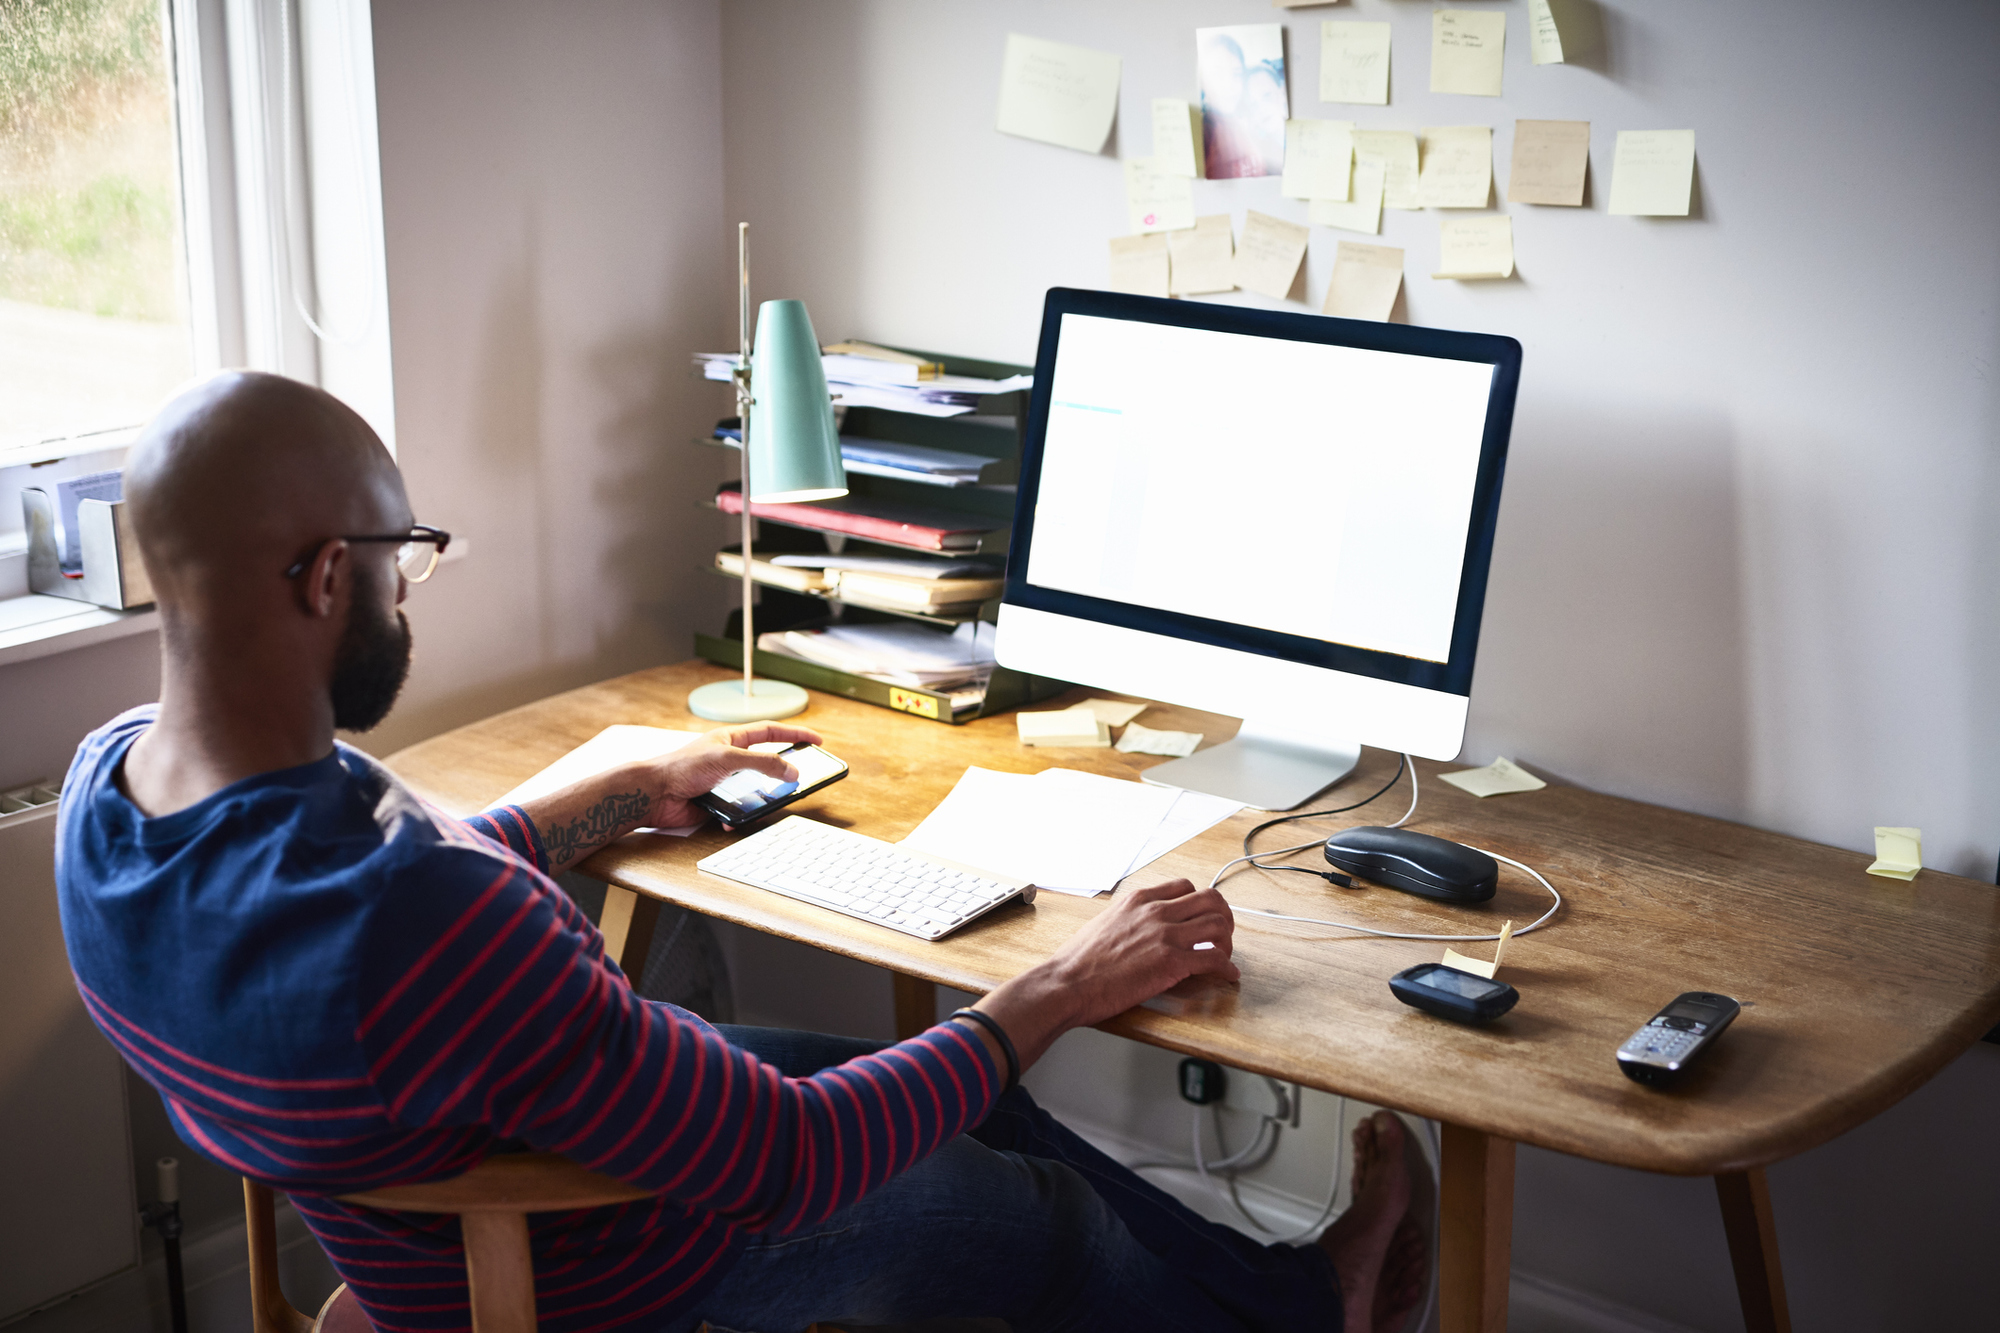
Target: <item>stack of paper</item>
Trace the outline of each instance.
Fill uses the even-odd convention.
[[[1242,808],[1217,797],[1058,768],[1031,775],[998,772],[969,767],[951,793],[904,841],[908,847],[998,874],[1026,880],[1044,889],[1087,896],[1109,891],[1126,877]]]
[[[997,460],[987,456],[906,443],[846,435],[840,438],[843,467],[848,471],[936,485],[956,487],[978,484],[985,470]],[[741,430],[735,417],[718,423],[713,438],[733,448],[741,448]]]
[[[948,633],[916,624],[844,625],[813,631],[784,631],[759,635],[757,648],[893,684],[940,691],[962,685],[984,684],[994,667],[993,625],[974,621]]]
[[[859,358],[844,354],[822,358],[831,393],[846,407],[871,407],[935,417],[959,416],[975,410],[981,397],[1024,390],[1032,386],[1032,375],[1025,374],[996,379],[942,374],[907,384],[862,377],[853,367]],[[706,379],[729,382],[739,361],[737,353],[698,353],[695,357]]]

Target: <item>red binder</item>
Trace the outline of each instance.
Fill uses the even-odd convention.
[[[941,509],[852,494],[837,500],[808,503],[753,503],[752,516],[813,529],[845,533],[859,538],[934,551],[966,551],[978,549],[983,534],[994,529],[974,516]],[[739,514],[742,509],[742,496],[735,488],[719,491],[716,501],[724,513]]]

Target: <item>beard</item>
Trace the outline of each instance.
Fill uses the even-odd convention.
[[[406,616],[398,609],[391,616],[374,613],[379,602],[374,587],[358,584],[349,620],[337,651],[329,688],[335,728],[352,732],[366,732],[382,721],[391,710],[407,675],[413,641]]]

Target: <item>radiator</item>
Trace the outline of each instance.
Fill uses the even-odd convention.
[[[137,1265],[139,1242],[126,1106],[120,1058],[91,1023],[75,990],[60,930],[53,870],[55,804],[0,813],[0,1321]],[[23,803],[0,796],[0,809]]]

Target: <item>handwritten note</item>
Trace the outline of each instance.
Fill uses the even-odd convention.
[[[1199,217],[1192,229],[1167,233],[1170,256],[1170,295],[1181,296],[1230,291],[1235,289],[1231,216],[1223,214]]]
[[[1130,723],[1115,745],[1118,750],[1129,753],[1143,753],[1186,757],[1193,754],[1203,738],[1203,733],[1151,729],[1139,723]]]
[[[1167,235],[1157,233],[1112,238],[1110,242],[1110,290],[1164,298],[1169,295],[1169,252]]]
[[[1123,163],[1131,229],[1135,234],[1185,229],[1194,225],[1191,178],[1158,172],[1151,158],[1129,158]]]
[[[1582,205],[1587,172],[1590,129],[1589,122],[1571,121],[1516,120],[1507,196],[1510,202],[1568,206]]]
[[[1417,209],[1422,206],[1419,201],[1419,158],[1416,134],[1410,131],[1357,130],[1352,135],[1357,163],[1373,160],[1382,164],[1385,175],[1383,205],[1388,208]]]
[[[1327,102],[1379,105],[1388,104],[1391,43],[1391,26],[1388,22],[1323,21],[1321,32],[1320,99]]]
[[[1529,0],[1529,15],[1532,60],[1534,64],[1539,65],[1564,62],[1560,33],[1550,6],[1550,0]]]
[[[1345,200],[1350,196],[1353,122],[1306,119],[1293,119],[1286,122],[1286,151],[1280,193],[1289,198]]]
[[[1383,199],[1384,167],[1378,159],[1356,160],[1352,173],[1350,199],[1346,201],[1316,200],[1309,201],[1309,222],[1314,225],[1328,226],[1368,234],[1379,234]]]
[[[1426,207],[1485,208],[1491,193],[1491,128],[1484,126],[1432,127],[1423,130],[1423,153],[1419,187],[1420,202]]]
[[[997,128],[1000,132],[1092,153],[1101,152],[1115,116],[1121,68],[1120,56],[1018,34],[1009,34],[1003,59]]]
[[[1867,873],[1906,881],[1912,880],[1922,867],[1921,844],[1921,829],[1905,827],[1878,827],[1874,828],[1877,860],[1867,867]]]
[[[1244,230],[1235,255],[1235,277],[1238,286],[1282,300],[1288,297],[1305,254],[1309,237],[1308,228],[1249,209]]]
[[[1153,160],[1157,169],[1162,173],[1199,179],[1203,176],[1201,114],[1199,108],[1184,99],[1154,98],[1152,105]]]
[[[1336,259],[1323,308],[1325,315],[1382,322],[1389,319],[1402,281],[1405,252],[1399,248],[1344,241],[1337,245]]]
[[[1464,10],[1434,11],[1430,91],[1435,92],[1499,97],[1502,93],[1505,13]]]
[[[1617,138],[1609,210],[1613,215],[1684,216],[1689,215],[1695,156],[1695,135],[1693,130],[1620,131]]]
[[[1503,755],[1486,767],[1455,771],[1440,775],[1443,781],[1480,798],[1504,794],[1542,789],[1547,785],[1543,780],[1521,768]]]
[[[1512,275],[1514,267],[1511,219],[1505,216],[1480,216],[1464,218],[1444,218],[1440,225],[1440,265],[1434,279],[1503,279]]]

